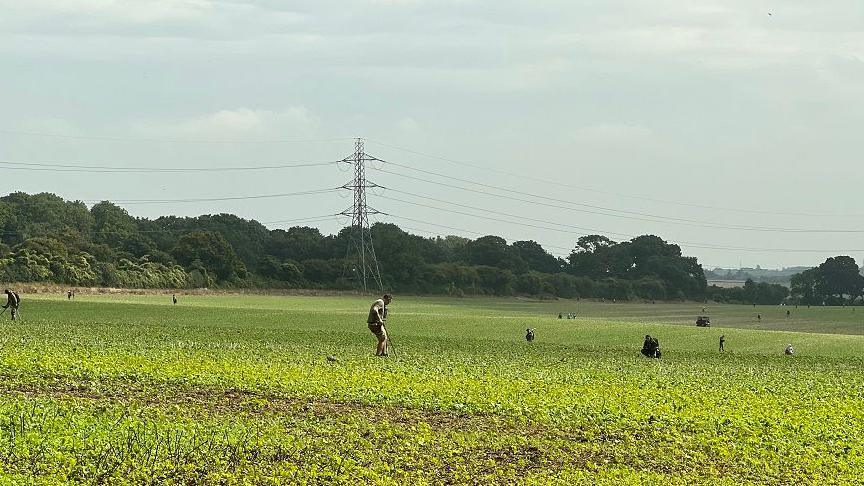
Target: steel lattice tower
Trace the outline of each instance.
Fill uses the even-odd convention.
[[[366,198],[366,189],[380,186],[366,180],[365,171],[365,163],[372,160],[379,160],[364,153],[364,143],[361,138],[357,138],[355,144],[355,152],[341,161],[354,167],[354,178],[341,188],[353,191],[353,206],[339,214],[351,217],[352,222],[351,226],[350,241],[346,258],[346,262],[351,276],[359,282],[364,293],[369,290],[369,280],[372,280],[379,291],[383,291],[383,285],[372,239],[369,215],[382,213],[368,206]]]

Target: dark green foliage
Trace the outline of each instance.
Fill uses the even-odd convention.
[[[817,267],[792,276],[791,283],[791,292],[795,302],[811,305],[855,303],[858,299],[864,297],[864,279],[854,259],[848,256],[839,256],[829,258]]]
[[[221,234],[200,231],[187,234],[180,238],[172,252],[176,260],[184,266],[200,269],[205,269],[208,273],[212,273],[219,282],[231,282],[246,277],[246,268],[236,255],[232,246]]]
[[[708,289],[708,294],[713,301],[728,303],[745,304],[776,305],[784,302],[789,295],[789,289],[782,285],[778,284],[770,284],[765,282],[755,283],[752,279],[748,279],[745,283],[744,287],[724,288],[713,286]]]
[[[563,261],[551,255],[543,249],[541,245],[536,242],[530,241],[515,241],[512,246],[516,257],[522,260],[527,266],[531,270],[544,273],[556,273],[560,272],[563,266]]]
[[[348,226],[335,235],[322,235],[318,229],[307,227],[269,230],[259,223],[228,214],[187,217],[166,216],[152,220],[132,217],[125,209],[105,200],[88,209],[82,202],[68,202],[54,195],[14,193],[0,199],[0,277],[4,280],[129,287],[248,287],[349,289],[357,286],[356,266],[346,261],[354,230]],[[370,228],[385,287],[394,291],[459,295],[508,295],[519,294],[570,298],[591,297],[622,300],[704,298],[706,287],[704,273],[695,258],[683,257],[678,246],[648,235],[618,243],[598,235],[580,237],[567,261],[549,254],[539,243],[530,240],[511,243],[493,234],[473,240],[456,236],[425,238],[407,233],[393,224],[377,223]],[[845,275],[846,262],[839,261],[835,273]]]
[[[304,274],[307,281],[320,287],[339,279],[343,272],[345,263],[341,260],[333,259],[326,260],[320,259],[311,259],[303,262]]]
[[[595,292],[597,297],[624,299],[634,296],[645,298],[697,299],[704,296],[707,285],[703,269],[694,258],[682,256],[680,248],[652,235],[643,235],[629,241],[617,243],[597,234],[579,238],[575,249],[568,258],[569,264],[565,268],[568,273],[597,280],[599,288]]]

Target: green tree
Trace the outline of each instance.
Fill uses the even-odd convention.
[[[507,244],[506,240],[500,237],[489,235],[477,239],[466,244],[462,249],[462,257],[465,262],[471,265],[495,267],[502,269],[506,269],[518,274],[526,272],[528,267],[515,250]]]
[[[210,273],[214,274],[218,282],[228,282],[238,280],[246,277],[246,269],[235,253],[233,248],[229,242],[219,234],[211,232],[194,232],[185,235],[180,238],[172,253],[177,261],[192,271],[192,262],[199,262]]]
[[[534,241],[529,240],[527,241],[517,241],[512,244],[512,247],[518,257],[525,262],[529,269],[539,272],[546,273],[556,273],[561,271],[562,263],[559,259],[548,253],[541,245]]]
[[[331,249],[331,239],[324,237],[318,229],[309,227],[293,227],[286,230],[278,229],[271,231],[264,246],[264,250],[267,254],[272,255],[280,259],[293,259],[297,261],[326,258],[334,256]]]
[[[848,256],[838,256],[829,258],[818,267],[819,281],[819,289],[824,296],[829,297],[835,297],[839,300],[846,298],[853,302],[861,293],[864,283],[858,266],[854,259]]]
[[[812,268],[791,277],[791,293],[793,297],[797,302],[809,305],[817,304],[821,303],[823,299],[820,293],[819,280],[820,282],[820,271],[816,268]]]

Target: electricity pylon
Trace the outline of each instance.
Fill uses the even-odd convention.
[[[372,160],[379,160],[364,153],[364,141],[358,137],[355,142],[355,152],[340,162],[353,165],[354,175],[353,180],[345,184],[341,188],[353,191],[353,206],[339,213],[352,219],[349,245],[346,258],[347,268],[352,278],[358,282],[365,293],[369,290],[370,282],[376,286],[379,291],[384,291],[378,262],[373,245],[369,216],[382,213],[368,206],[366,199],[366,189],[381,186],[366,180],[365,171],[365,163]]]

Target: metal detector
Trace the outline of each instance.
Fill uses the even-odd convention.
[[[397,354],[395,348],[393,345],[391,337],[389,331],[386,331],[386,324],[384,327],[385,331],[387,334],[387,341],[385,351],[390,352],[388,351],[392,349],[394,358],[396,358]]]

